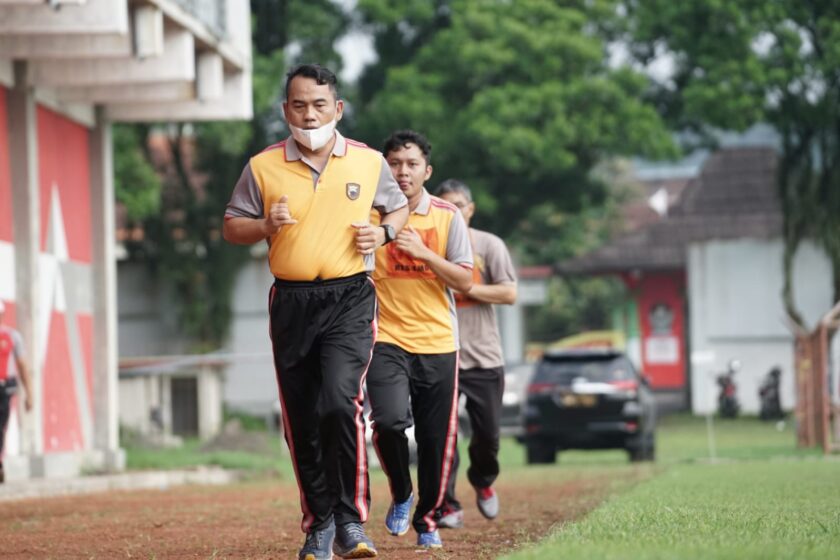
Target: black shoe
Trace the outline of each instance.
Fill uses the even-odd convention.
[[[342,558],[346,559],[373,558],[377,556],[377,551],[372,541],[367,536],[361,523],[350,522],[337,527],[334,549],[335,553]]]
[[[334,523],[330,521],[330,525],[324,529],[311,531],[307,535],[304,545],[300,550],[298,556],[298,560],[333,560],[332,549],[336,533],[336,529]]]

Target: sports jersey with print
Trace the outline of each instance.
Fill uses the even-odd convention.
[[[409,352],[421,354],[448,353],[459,349],[457,319],[453,293],[425,262],[414,258],[399,249],[394,242],[377,249],[376,265],[373,277],[376,283],[380,312],[378,341],[395,344]],[[420,203],[410,215],[406,226],[415,229],[427,247],[450,262],[472,269],[473,259],[466,225],[457,207],[441,199],[430,195],[424,189]],[[372,222],[377,223],[377,216],[371,216]]]

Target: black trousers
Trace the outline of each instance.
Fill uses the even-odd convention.
[[[342,279],[310,282],[276,281],[270,292],[270,330],[285,433],[300,490],[303,516],[301,527],[304,532],[326,528],[334,518],[336,524],[367,521],[370,503],[363,409],[363,385],[371,357],[376,328],[376,303],[374,285],[365,273]]]
[[[11,406],[10,404],[11,398],[6,392],[4,386],[0,386],[0,464],[2,464],[5,434],[10,414]]]
[[[392,496],[395,501],[405,501],[413,491],[409,467],[409,450],[405,430],[414,420],[418,462],[417,475],[418,497],[412,524],[419,533],[436,529],[434,514],[443,501],[454,458],[457,433],[457,352],[438,354],[414,354],[390,343],[376,343],[367,382],[368,394],[372,411],[374,445],[388,479]]]
[[[500,367],[487,369],[478,368],[459,371],[459,391],[466,396],[466,410],[469,418],[472,433],[468,449],[470,465],[467,471],[468,480],[473,487],[480,488],[490,487],[496,479],[500,471],[498,459],[500,420],[504,387],[504,369]],[[456,498],[455,487],[460,458],[457,448],[452,475],[449,482],[444,503],[452,509],[461,509],[461,504]]]

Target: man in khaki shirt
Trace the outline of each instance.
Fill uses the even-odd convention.
[[[492,486],[498,474],[499,427],[504,387],[504,361],[501,348],[501,342],[493,304],[514,304],[516,297],[516,276],[511,257],[503,241],[493,234],[470,227],[469,231],[474,257],[473,284],[468,292],[456,295],[461,350],[459,368],[459,392],[466,396],[466,407],[472,430],[469,448],[470,465],[466,475],[476,492],[478,509],[486,519],[493,519],[499,514],[499,499]],[[463,510],[455,495],[455,484],[459,458],[457,453],[443,505],[437,511],[438,526],[442,528],[460,528],[463,524]],[[449,178],[437,188],[437,195],[458,207],[468,225],[475,211],[469,186],[459,181]]]

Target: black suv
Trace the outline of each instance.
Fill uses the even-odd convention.
[[[558,450],[579,449],[623,448],[627,450],[631,461],[653,460],[655,455],[655,408],[654,399],[647,380],[637,372],[625,354],[614,350],[590,349],[574,349],[558,351],[547,351],[539,363],[527,389],[527,396],[523,408],[524,434],[519,438],[526,447],[528,463],[554,463]]]

